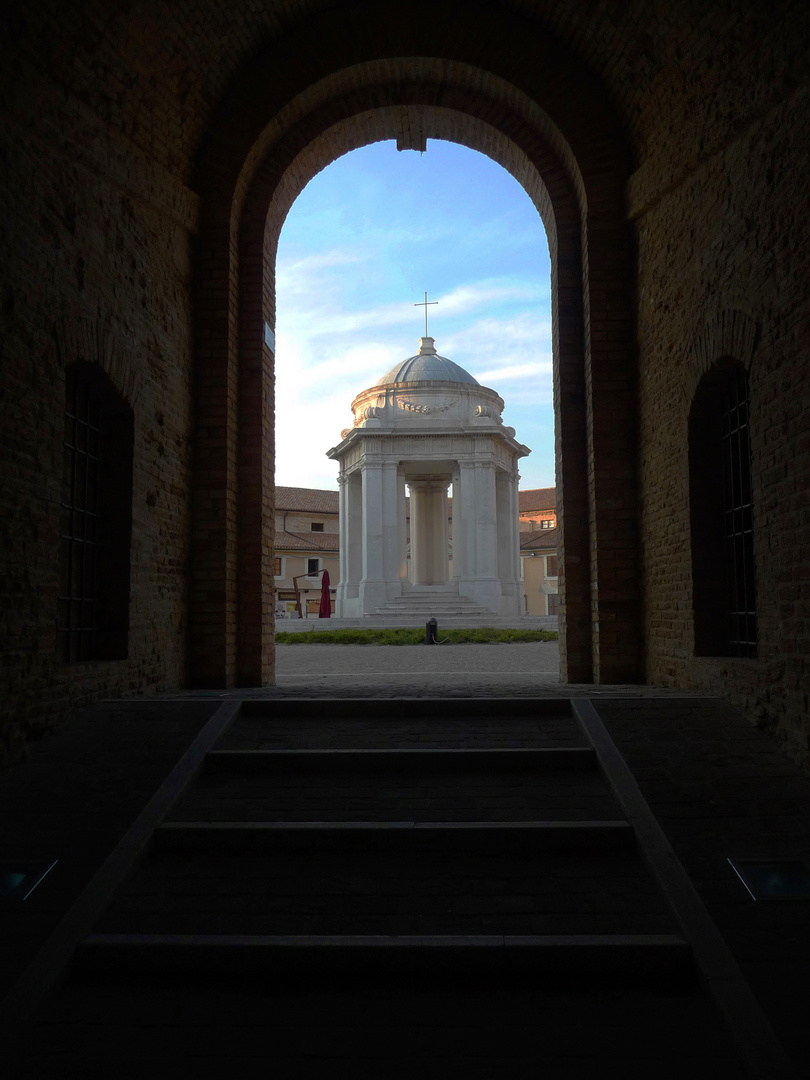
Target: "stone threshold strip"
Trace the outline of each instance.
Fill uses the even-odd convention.
[[[592,747],[575,747],[467,748],[303,749],[255,750],[215,750],[207,753],[205,767],[208,773],[249,772],[274,773],[299,768],[309,772],[349,769],[354,773],[362,771],[394,771],[416,769],[421,773],[454,770],[491,768],[530,771],[536,773],[546,771],[554,772],[560,768],[590,770],[596,766],[596,756]]]
[[[499,852],[537,850],[571,851],[597,848],[601,851],[622,849],[632,850],[635,838],[632,827],[625,821],[553,821],[490,822],[360,821],[215,822],[172,822],[161,825],[154,834],[154,854],[237,851],[309,850],[315,845],[327,843],[330,849],[352,847],[367,850],[375,848],[390,851],[395,843],[397,852],[413,849],[424,851],[431,847],[449,850],[494,850]]]
[[[741,1060],[751,1076],[785,1080],[797,1076],[785,1052],[590,701],[575,698],[569,705],[590,745],[584,748],[411,750],[221,751],[213,748],[239,715],[255,715],[262,705],[231,699],[222,704],[4,1001],[3,1016],[9,1035],[24,1033],[36,1009],[77,959],[79,971],[203,971],[219,969],[285,971],[291,978],[326,969],[414,972],[445,970],[450,958],[456,971],[526,968],[534,971],[672,974],[696,969],[725,1022]],[[316,935],[100,934],[92,931],[116,892],[149,851],[238,850],[275,850],[336,843],[390,847],[463,846],[542,850],[636,846],[669,905],[681,933],[669,934],[445,935]],[[508,770],[599,767],[627,819],[621,821],[477,822],[169,822],[165,821],[201,771],[319,771],[378,768],[421,772],[429,760],[434,768],[477,769],[500,763]],[[487,700],[453,701],[459,720],[491,712],[498,702]],[[336,701],[337,712],[350,717],[379,701]],[[553,711],[549,701],[519,702],[521,710],[534,704],[538,715]]]
[[[597,974],[690,981],[695,972],[691,949],[680,934],[538,935],[369,935],[284,935],[124,934],[90,934],[79,947],[76,960],[79,971],[96,975],[202,973],[241,976],[271,971],[288,986],[308,986],[312,977],[338,974],[343,978],[381,974],[425,978],[445,975],[450,971],[474,975],[527,973],[563,979]]]

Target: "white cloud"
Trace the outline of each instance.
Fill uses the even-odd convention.
[[[319,338],[406,325],[418,329],[420,312],[414,312],[420,303],[387,303],[346,311],[340,301],[341,284],[339,278],[329,277],[326,282],[316,283],[310,278],[307,288],[298,290],[301,296],[305,295],[310,302],[300,302],[293,289],[283,293],[280,284],[279,295],[284,301],[278,312],[277,334]],[[545,303],[545,289],[521,282],[482,281],[461,286],[438,297],[438,308],[431,308],[428,316],[441,323],[477,308],[493,309],[508,303]],[[501,320],[478,320],[466,333],[482,333],[487,337],[494,327],[504,325]],[[337,252],[332,252],[335,266],[340,265]],[[313,298],[317,298],[317,314],[313,314]],[[456,340],[459,336],[445,335],[445,341]],[[517,330],[502,329],[502,334],[509,332],[514,336]],[[525,316],[515,322],[515,326],[529,318]]]
[[[552,366],[550,358],[548,361],[538,361],[515,364],[496,368],[483,372],[474,372],[477,381],[487,385],[492,381],[497,381],[501,383],[518,381],[526,379],[550,378],[552,373]]]
[[[526,302],[542,300],[544,290],[534,285],[521,282],[502,282],[497,280],[491,281],[484,280],[475,283],[463,285],[438,298],[443,314],[454,315],[462,314],[476,308],[491,307],[511,301],[519,301]]]
[[[363,263],[370,255],[357,247],[350,248],[336,248],[326,251],[292,259],[279,258],[276,265],[276,286],[278,294],[284,297],[285,302],[304,294],[311,296],[327,281],[335,276],[331,272],[338,268]],[[317,290],[314,285],[316,279],[319,285]]]

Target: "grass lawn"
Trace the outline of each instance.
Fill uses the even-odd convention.
[[[425,628],[349,629],[295,632],[278,632],[275,639],[277,644],[305,645],[310,644],[373,645],[416,645],[425,644]],[[554,641],[558,639],[557,631],[481,627],[439,630],[439,644],[520,643]]]

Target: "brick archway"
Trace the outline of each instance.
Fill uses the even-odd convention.
[[[622,206],[628,159],[614,119],[586,73],[544,37],[541,51],[550,69],[527,67],[528,54],[538,63],[539,42],[528,43],[518,21],[510,47],[505,49],[503,13],[499,13],[498,38],[489,38],[479,11],[473,25],[455,5],[445,9],[460,33],[443,36],[443,56],[401,55],[413,37],[414,8],[385,8],[386,48],[369,28],[360,60],[358,41],[335,30],[334,12],[318,21],[250,68],[224,104],[200,164],[199,185],[202,197],[197,330],[197,431],[192,566],[190,674],[195,684],[258,685],[272,681],[271,589],[273,385],[274,267],[278,234],[289,207],[308,180],[342,153],[385,137],[404,143],[442,137],[481,150],[512,172],[531,196],[546,226],[551,256],[557,480],[563,503],[560,524],[564,568],[561,637],[562,678],[567,681],[633,681],[641,675],[640,609],[636,568],[635,391],[630,304],[631,251]],[[356,17],[361,10],[377,25],[380,13],[362,3],[339,9]],[[328,70],[310,82],[318,61]]]

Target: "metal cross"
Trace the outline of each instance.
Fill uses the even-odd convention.
[[[423,302],[416,303],[412,306],[423,306],[425,309],[425,337],[428,337],[428,319],[427,306],[437,305],[438,301],[429,302],[427,299],[427,292],[424,293],[425,299]]]

